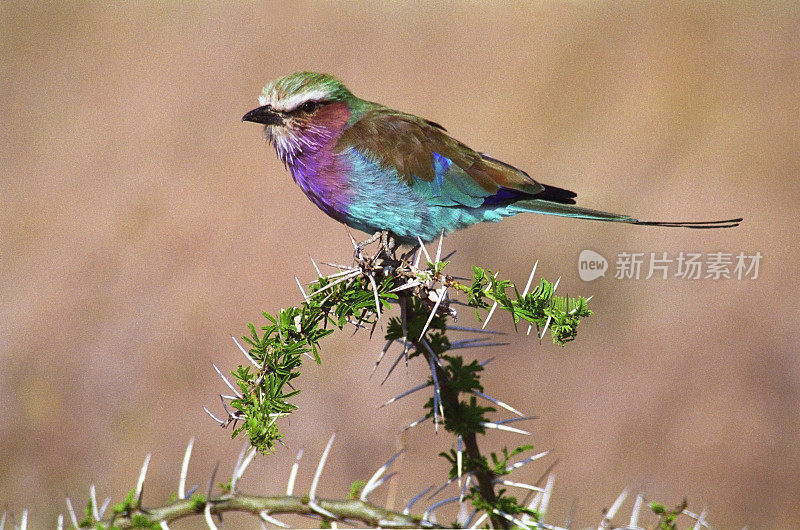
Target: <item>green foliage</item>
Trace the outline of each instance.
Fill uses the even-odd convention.
[[[553,284],[544,279],[523,297],[514,284],[507,280],[497,279],[497,275],[479,267],[473,267],[473,282],[466,291],[468,295],[468,304],[475,308],[476,316],[480,321],[480,309],[486,309],[491,305],[486,299],[497,303],[499,307],[507,311],[511,314],[515,327],[521,319],[539,328],[549,325],[553,342],[561,345],[573,340],[577,334],[577,327],[580,319],[591,315],[592,311],[588,309],[587,301],[584,297],[572,298],[553,294]],[[514,290],[514,298],[508,295],[509,288]]]
[[[498,308],[509,313],[515,326],[521,321],[551,329],[553,343],[563,344],[575,338],[579,321],[591,313],[584,298],[575,299],[553,295],[553,284],[545,280],[522,297],[513,283],[476,266],[471,284],[465,285],[444,274],[447,262],[428,263],[426,270],[417,270],[400,261],[387,266],[365,260],[358,268],[340,273],[331,278],[321,277],[310,286],[304,304],[279,311],[277,315],[263,313],[268,322],[260,331],[250,324],[250,335],[244,338],[250,347],[249,354],[257,366],[240,367],[233,373],[241,395],[230,403],[237,412],[231,419],[242,424],[234,428],[233,436],[246,431],[252,445],[265,454],[282,438],[277,421],[297,408],[289,401],[300,391],[291,385],[299,375],[303,355],[320,362],[320,340],[349,323],[375,329],[379,312],[386,314],[392,301],[398,301],[402,309],[387,319],[385,337],[387,341],[403,341],[410,359],[420,356],[437,369],[428,381],[439,389],[424,405],[428,417],[438,416],[440,406],[443,412],[445,429],[474,446],[470,454],[476,455],[475,435],[484,435],[489,416],[496,408],[479,403],[476,393],[484,393],[480,378],[484,368],[477,360],[467,361],[461,356],[450,353],[452,344],[448,337],[447,323],[451,316],[448,293],[463,293],[478,317],[496,303]],[[469,457],[454,450],[441,454],[451,463],[450,478],[468,472],[481,477],[493,492],[492,479],[510,473],[508,459],[533,448],[525,445],[512,450],[503,447],[500,455],[491,453],[491,461],[482,455]],[[484,485],[470,489],[468,496],[476,508],[487,510],[496,525],[503,525],[509,517],[531,516],[538,521],[539,514],[527,508],[502,489],[488,497],[479,493],[488,491]],[[364,484],[359,481],[351,486],[350,497],[356,498]]]
[[[424,301],[417,297],[406,298],[406,328],[408,340],[418,339],[422,333],[432,308]],[[446,335],[448,318],[446,314],[437,313],[429,323],[426,333],[427,342],[437,355],[441,354],[450,349],[450,343]],[[385,336],[386,340],[398,340],[403,338],[403,328],[400,316],[394,316],[389,319]],[[422,352],[412,351],[409,358],[412,358]]]
[[[230,493],[232,490],[232,480],[228,480],[228,481],[220,483],[219,482],[217,486],[223,493]]]
[[[517,519],[521,516],[528,515],[532,517],[534,521],[538,521],[540,517],[539,511],[529,509],[518,501],[514,496],[508,495],[505,489],[500,489],[494,502],[488,501],[480,495],[478,489],[473,487],[469,496],[473,505],[476,509],[485,511],[491,514],[497,514],[502,513]]]
[[[84,528],[89,527],[95,522],[93,516],[94,506],[94,502],[92,498],[90,498],[84,510],[84,517],[79,523],[79,527]]]
[[[116,504],[112,508],[112,513],[115,515],[120,515],[124,514],[129,513],[135,510],[136,506],[135,494],[135,490],[130,490],[126,496],[124,500]]]
[[[205,505],[206,501],[206,495],[195,493],[190,496],[191,506],[192,510],[198,511],[202,510]]]
[[[509,466],[509,459],[521,453],[534,450],[534,445],[526,444],[509,451],[506,446],[502,448],[502,455],[500,458],[494,451],[490,454],[492,461],[492,472],[497,476],[502,476],[510,473]]]
[[[354,500],[358,498],[362,489],[366,485],[367,481],[362,480],[358,480],[351,483],[348,495],[348,499]]]
[[[423,271],[400,259],[375,257],[360,259],[358,266],[311,283],[301,305],[280,310],[277,314],[263,313],[268,323],[259,329],[251,323],[246,341],[251,363],[232,372],[238,392],[229,402],[235,411],[229,414],[228,423],[233,423],[233,437],[245,431],[253,447],[267,454],[282,437],[277,422],[297,408],[291,401],[300,391],[291,384],[299,377],[304,355],[320,364],[320,341],[349,323],[374,331],[380,315],[384,315],[388,345],[397,340],[403,343],[409,359],[422,357],[433,370],[427,386],[436,388],[424,406],[428,417],[444,418],[443,427],[458,439],[458,447],[439,454],[450,463],[449,480],[470,474],[472,482],[464,497],[491,518],[491,526],[497,528],[542,523],[543,511],[534,510],[496,484],[505,476],[543,454],[510,462],[516,457],[534,450],[531,444],[484,455],[479,452],[477,440],[486,430],[495,407],[479,404],[478,397],[485,398],[481,377],[485,367],[476,360],[468,361],[453,352],[455,347],[448,337],[448,320],[455,314],[450,307],[450,296],[462,294],[479,319],[494,305],[509,313],[516,328],[520,320],[540,328],[549,327],[553,343],[563,345],[576,337],[579,320],[592,314],[584,297],[572,298],[554,295],[554,285],[545,279],[523,296],[514,284],[485,269],[474,267],[471,284],[462,284],[443,273],[448,262],[429,262]],[[214,509],[223,512],[222,502],[242,501],[231,509],[243,509],[255,514],[270,513],[255,496],[238,496],[229,482],[217,484],[223,495],[216,497],[193,494],[189,500],[173,497],[170,504],[157,510],[175,509],[175,515],[159,517],[138,505],[134,490],[112,508],[111,522],[94,520],[92,500],[86,507],[80,527],[114,528],[115,520],[125,527],[161,528],[161,522],[200,512],[213,503]],[[334,517],[376,525],[402,516],[402,526],[419,526],[420,518],[383,510],[383,515],[375,516],[379,508],[357,500],[367,482],[358,480],[349,487],[348,500]],[[677,516],[686,513],[686,501],[672,510],[653,502],[650,509],[659,517],[658,529],[675,530]],[[308,509],[310,497],[280,497],[269,499],[279,511],[287,501]],[[329,511],[321,515],[322,528],[332,527]],[[401,314],[387,315],[391,302],[397,302]],[[364,507],[361,518],[352,511]]]
[[[241,366],[232,374],[236,380],[242,397],[231,401],[231,405],[245,421],[232,431],[233,438],[243,431],[248,433],[251,444],[264,454],[269,453],[282,436],[276,423],[278,418],[289,414],[297,407],[288,401],[299,392],[290,382],[300,375],[303,355],[309,356],[320,364],[320,340],[334,332],[329,326],[341,329],[350,321],[360,325],[376,323],[376,309],[375,294],[370,289],[371,283],[363,275],[345,281],[322,278],[310,286],[308,299],[300,306],[282,310],[276,315],[263,313],[269,324],[261,328],[261,333],[250,323],[250,335],[242,338],[250,346],[249,355],[258,366]],[[378,285],[378,294],[382,308],[388,308],[388,301],[398,297],[389,291],[393,286],[392,277],[387,277]]]
[[[676,518],[687,508],[688,503],[685,498],[680,505],[672,509],[668,509],[665,505],[653,502],[650,505],[651,510],[659,517],[657,528],[660,530],[677,530]]]

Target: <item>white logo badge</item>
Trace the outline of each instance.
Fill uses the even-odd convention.
[[[602,276],[605,276],[605,273],[608,268],[608,262],[603,256],[596,252],[588,249],[582,251],[579,256],[578,267],[579,277],[584,281],[592,281]]]

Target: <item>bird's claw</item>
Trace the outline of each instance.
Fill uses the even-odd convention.
[[[354,252],[354,262],[363,265],[367,263],[374,263],[385,259],[391,261],[395,261],[395,251],[397,247],[395,239],[387,230],[375,233],[367,239],[355,245]],[[377,249],[373,255],[364,255],[364,248],[377,241],[379,242]]]

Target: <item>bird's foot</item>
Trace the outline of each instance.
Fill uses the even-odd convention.
[[[374,262],[378,260],[395,260],[395,251],[397,247],[396,240],[390,232],[384,230],[377,232],[364,241],[355,245],[354,254],[354,260],[362,263],[366,261]],[[375,242],[379,242],[377,249],[373,255],[369,256],[365,256],[364,249]]]
[[[355,260],[363,259],[363,252],[364,248],[371,244],[380,239],[382,242],[383,235],[386,233],[380,231],[375,233],[367,239],[357,244],[355,248]],[[379,249],[380,252],[380,246]]]

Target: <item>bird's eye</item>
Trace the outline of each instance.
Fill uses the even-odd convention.
[[[312,112],[318,108],[319,104],[318,102],[314,101],[308,101],[305,103],[300,107],[303,112],[307,112],[308,113]]]

